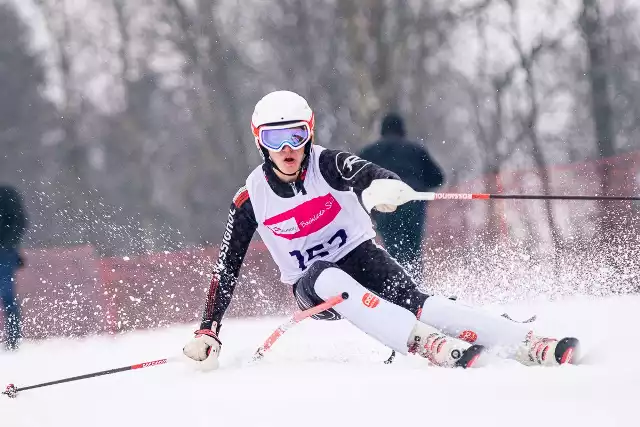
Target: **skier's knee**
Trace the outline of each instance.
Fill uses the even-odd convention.
[[[321,299],[317,294],[315,290],[316,283],[320,274],[329,268],[338,268],[336,264],[331,262],[321,260],[316,262],[310,266],[306,273],[296,282],[295,293],[299,293],[314,299]]]
[[[330,268],[338,268],[336,264],[328,261],[318,261],[311,265],[305,274],[298,280],[294,286],[294,294],[297,303],[301,310],[307,309],[317,305],[323,303],[324,299],[319,296],[315,290],[316,283],[321,273]],[[318,320],[337,320],[341,318],[339,314],[334,309],[330,309],[311,317]]]

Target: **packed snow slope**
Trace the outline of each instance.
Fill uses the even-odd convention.
[[[530,368],[488,355],[479,369],[459,370],[430,367],[424,360],[414,356],[399,356],[391,366],[382,363],[390,351],[344,321],[330,323],[306,320],[286,333],[262,362],[250,362],[253,351],[283,319],[229,320],[223,324],[221,370],[201,374],[189,364],[179,362],[27,391],[12,400],[3,396],[0,400],[0,427],[78,427],[151,426],[156,427],[249,426],[464,426],[625,426],[638,425],[638,391],[640,387],[640,365],[634,358],[640,354],[640,296],[599,297],[579,297],[507,307],[514,319],[537,314],[536,329],[541,333],[558,336],[574,335],[582,339],[588,364],[555,368]],[[189,325],[160,330],[130,333],[114,337],[101,336],[77,340],[58,339],[26,344],[15,354],[0,353],[0,383],[21,386],[178,355],[196,325]],[[487,307],[502,312],[506,307]]]

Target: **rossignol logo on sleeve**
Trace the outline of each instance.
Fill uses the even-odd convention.
[[[229,212],[224,234],[223,239],[221,244],[217,262],[215,268],[218,273],[222,271],[224,267],[224,262],[228,253],[235,216],[236,210],[233,206]]]

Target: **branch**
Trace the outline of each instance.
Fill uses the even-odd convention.
[[[197,40],[193,35],[191,29],[195,24],[189,16],[188,12],[180,0],[166,0],[168,6],[176,11],[178,15],[178,23],[182,35],[181,40],[174,41],[179,47],[181,51],[186,53],[188,58],[190,59],[194,66],[200,65],[200,57],[197,46]]]
[[[482,0],[477,3],[473,5],[462,7],[459,11],[451,13],[450,18],[461,21],[473,18],[478,14],[483,12],[487,9],[493,4],[494,0]]]

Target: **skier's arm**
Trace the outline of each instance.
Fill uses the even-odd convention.
[[[250,242],[257,227],[252,205],[246,189],[241,188],[234,199],[226,220],[226,225],[216,265],[215,265],[200,328],[202,330],[213,330],[216,334],[220,328],[222,318],[231,301],[241,266]]]
[[[399,180],[398,175],[371,162],[365,160],[351,153],[337,150],[325,149],[320,155],[319,163],[321,172],[326,181],[335,189],[345,191],[351,188],[357,193],[361,193],[365,189],[369,187],[374,180],[379,179],[392,179]]]

